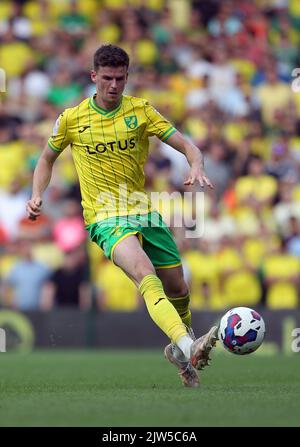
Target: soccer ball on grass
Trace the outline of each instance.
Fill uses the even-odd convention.
[[[218,336],[219,340],[225,349],[235,354],[242,355],[251,353],[257,350],[264,340],[265,332],[265,324],[263,319],[259,313],[254,310],[247,307],[237,307],[230,310],[221,318],[218,331]]]

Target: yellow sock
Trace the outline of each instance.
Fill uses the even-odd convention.
[[[139,286],[139,289],[144,298],[148,312],[153,320],[164,333],[175,343],[183,336],[187,336],[187,331],[178,313],[167,298],[164,292],[162,284],[159,278],[155,275],[151,274],[144,277]]]
[[[187,296],[175,298],[169,297],[168,298],[169,300],[173,305],[177,311],[182,320],[182,321],[186,326],[190,328],[191,326],[191,312],[189,308],[190,298],[189,294],[185,295]]]

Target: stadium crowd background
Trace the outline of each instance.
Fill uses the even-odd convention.
[[[130,77],[125,93],[146,98],[181,131],[195,142],[204,153],[206,172],[215,185],[214,191],[205,193],[205,230],[202,238],[185,238],[185,228],[173,228],[183,258],[186,277],[190,284],[193,309],[224,309],[232,305],[267,306],[271,308],[294,308],[299,306],[300,271],[300,94],[292,90],[292,70],[300,65],[300,2],[296,0],[219,0],[146,0],[90,0],[74,1],[64,0],[14,1],[2,0],[0,4],[0,66],[6,74],[6,92],[0,94],[0,270],[1,306],[23,310],[50,309],[54,306],[76,306],[87,310],[92,304],[99,309],[131,311],[143,305],[133,285],[113,264],[105,259],[96,245],[88,242],[82,219],[78,184],[69,149],[57,160],[51,185],[45,194],[42,217],[33,223],[26,218],[25,205],[30,195],[32,174],[38,157],[60,112],[94,93],[95,89],[89,78],[93,53],[103,43],[115,43],[127,50],[131,58]],[[157,140],[153,140],[147,168],[147,191],[184,191],[183,180],[188,170],[183,156]],[[193,210],[194,204],[183,198],[173,204],[173,215],[183,200],[184,209]],[[159,202],[158,207],[168,221],[170,212]]]

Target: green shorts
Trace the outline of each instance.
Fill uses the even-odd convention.
[[[171,268],[181,265],[181,259],[173,236],[169,229],[163,221],[159,213],[155,211],[144,215],[122,216],[118,216],[106,219],[103,221],[86,226],[89,233],[91,240],[96,243],[103,250],[106,257],[113,260],[113,252],[118,243],[130,235],[137,234],[144,251],[150,259],[154,267],[161,268]]]

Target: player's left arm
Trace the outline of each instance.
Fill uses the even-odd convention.
[[[167,140],[166,143],[178,151],[184,154],[186,157],[191,169],[189,175],[187,179],[184,183],[186,185],[193,185],[197,181],[199,181],[201,187],[208,186],[213,189],[213,186],[210,180],[205,173],[203,156],[199,148],[192,143],[183,136],[180,132],[176,130]]]

